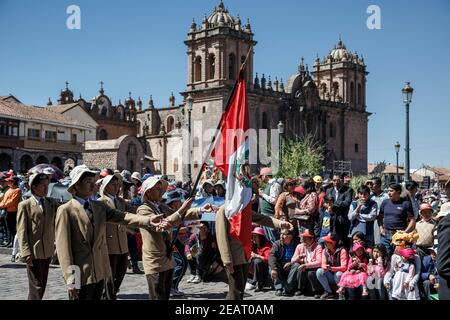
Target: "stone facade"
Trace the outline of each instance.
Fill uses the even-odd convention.
[[[204,17],[200,26],[193,22],[187,36],[187,89],[181,93],[185,100],[176,107],[173,96],[169,99],[170,107],[156,109],[151,98],[148,108],[137,115],[141,128],[139,132],[144,135],[149,146],[151,155],[160,160],[154,165],[163,173],[173,175],[173,167],[180,167],[175,163],[166,162],[171,160],[162,151],[165,147],[170,153],[179,151],[192,160],[192,176],[196,175],[204,153],[211,142],[212,137],[204,134],[209,129],[216,129],[237,75],[238,70],[247,56],[245,72],[248,88],[248,100],[250,116],[250,127],[259,132],[260,128],[276,130],[280,121],[285,125],[285,138],[296,139],[309,133],[326,146],[326,159],[324,166],[328,169],[333,168],[333,160],[351,161],[353,173],[367,173],[367,139],[368,115],[365,98],[367,72],[363,58],[347,49],[341,39],[324,59],[315,59],[312,73],[302,59],[295,74],[289,77],[285,85],[282,79],[267,77],[263,75],[253,75],[253,60],[255,44],[249,20],[244,26],[238,17],[232,17],[221,1],[209,17]],[[178,128],[187,131],[189,115],[187,97],[192,98],[191,123],[191,156],[187,152],[189,144],[180,140],[190,140],[188,135],[176,132]],[[182,174],[176,172],[175,176],[186,178],[186,165],[182,165]],[[161,143],[164,135],[166,144]],[[258,154],[258,160],[263,155]]]

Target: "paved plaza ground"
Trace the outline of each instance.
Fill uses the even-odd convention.
[[[11,255],[4,253],[0,253],[0,300],[22,300],[27,299],[28,289],[28,282],[25,264],[21,263],[13,263],[10,261]],[[174,299],[200,300],[215,299],[221,300],[225,298],[228,287],[225,282],[212,282],[196,284],[186,283],[189,276],[185,276],[182,281],[179,287],[180,291],[184,292],[186,296]],[[127,272],[118,295],[118,300],[137,300],[148,299],[147,283],[144,275],[137,275],[130,272]],[[49,300],[67,300],[68,298],[60,268],[52,265],[50,269],[47,288],[44,299]],[[250,300],[278,300],[282,299],[291,300],[297,300],[314,299],[311,297],[276,297],[274,291],[267,291],[255,293],[251,290],[246,292],[245,299]]]

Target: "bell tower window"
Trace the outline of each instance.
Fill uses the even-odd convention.
[[[214,79],[215,77],[215,56],[214,54],[210,54],[209,57],[209,75],[208,79]]]
[[[229,53],[229,79],[234,80],[236,77],[236,61],[235,56],[232,52],[230,55]]]
[[[197,56],[195,60],[194,79],[197,82],[201,81],[201,76],[202,64],[202,60],[200,56]]]

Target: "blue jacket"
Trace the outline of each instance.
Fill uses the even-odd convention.
[[[425,281],[429,279],[430,274],[434,274],[438,280],[439,278],[437,271],[437,266],[435,262],[432,259],[430,255],[428,255],[423,257],[421,271],[421,281]]]

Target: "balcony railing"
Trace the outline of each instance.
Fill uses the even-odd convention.
[[[52,141],[40,138],[30,137],[22,137],[18,138],[23,142],[23,147],[28,148],[59,151],[72,152],[84,152],[84,143],[73,143],[72,141],[62,140]]]

